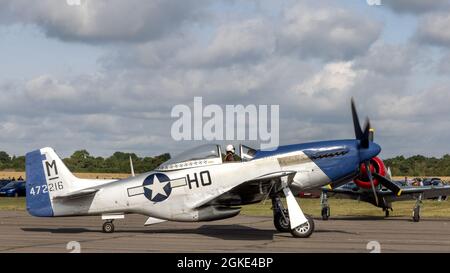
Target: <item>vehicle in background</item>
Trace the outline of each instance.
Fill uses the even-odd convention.
[[[11,182],[7,184],[7,185],[0,189],[0,197],[13,197],[26,196],[26,182],[24,181],[21,181],[17,182]]]
[[[424,178],[422,181],[423,186],[442,186],[444,185],[441,179],[439,178]]]
[[[11,180],[3,179],[1,179],[0,182],[0,189],[1,189],[5,186],[11,182]]]
[[[319,190],[312,190],[305,192],[300,192],[298,196],[298,197],[303,198],[320,198],[321,194],[321,190],[317,189]]]

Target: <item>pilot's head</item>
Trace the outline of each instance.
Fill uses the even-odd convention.
[[[231,153],[233,154],[235,153],[235,149],[233,145],[232,144],[228,144],[230,145],[227,145],[226,150],[227,153]]]

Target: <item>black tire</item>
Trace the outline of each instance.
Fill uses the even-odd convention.
[[[321,214],[322,218],[322,220],[328,220],[330,216],[330,208],[328,207],[324,207],[326,208],[322,208]]]
[[[306,219],[307,217],[308,222],[296,228],[291,230],[291,235],[292,233],[293,237],[300,238],[307,238],[311,236],[311,235],[314,231],[315,226],[314,224],[314,220],[309,215],[305,215]]]
[[[414,208],[413,213],[413,221],[415,222],[419,222],[420,220],[420,208]]]
[[[102,229],[104,233],[113,233],[115,228],[113,223],[111,222],[106,222],[103,224],[103,228]]]
[[[276,229],[280,232],[290,232],[290,225],[289,218],[287,219],[284,218],[281,212],[276,212],[274,215],[274,225]],[[285,211],[285,214],[288,218],[288,213],[289,212]]]

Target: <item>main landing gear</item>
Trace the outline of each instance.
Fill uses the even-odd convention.
[[[322,207],[321,214],[323,220],[328,220],[330,216],[330,207],[328,203],[328,199],[327,194],[326,192],[322,192],[320,197],[321,207]]]
[[[387,208],[383,208],[383,210],[385,214],[385,216],[386,218],[390,216],[390,211],[394,211],[393,210],[392,208],[389,208],[385,207]]]
[[[416,200],[416,203],[414,208],[413,209],[413,216],[412,218],[414,222],[419,222],[420,220],[420,210],[422,206],[422,204],[423,194],[420,194]]]
[[[288,210],[284,208],[280,198],[275,196],[272,200],[273,211],[274,219],[274,225],[276,229],[280,232],[290,232],[290,224]]]
[[[298,226],[293,229],[291,229],[288,209],[285,209],[280,197],[276,196],[276,197],[272,198],[273,211],[274,219],[274,225],[277,230],[281,232],[290,232],[294,237],[303,238],[307,238],[313,233],[314,229],[314,221],[309,215],[305,215],[307,222]]]

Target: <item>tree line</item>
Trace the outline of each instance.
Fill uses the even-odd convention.
[[[130,167],[129,158],[132,157],[134,168],[136,173],[141,173],[153,170],[162,163],[170,159],[170,154],[166,153],[152,157],[140,157],[133,153],[116,152],[111,156],[106,158],[93,156],[86,150],[77,150],[70,157],[63,159],[64,162],[70,170],[74,172],[99,173],[130,173]],[[417,155],[409,157],[399,156],[384,160],[386,166],[390,167],[393,175],[398,176],[450,176],[450,155],[448,154],[440,158]],[[0,170],[21,171],[25,171],[25,156],[11,156],[4,151],[0,151]]]
[[[152,157],[140,157],[133,153],[116,152],[111,156],[106,158],[93,156],[86,150],[77,150],[70,157],[62,159],[66,165],[72,172],[93,173],[130,173],[130,163],[129,159],[131,155],[133,166],[136,173],[141,173],[153,170],[162,163],[170,159],[170,154],[166,153]],[[25,156],[11,156],[7,153],[3,151],[0,151],[0,170],[19,171],[25,171]]]
[[[384,160],[385,165],[391,168],[391,171],[394,176],[450,176],[450,155],[447,154],[440,158],[432,157],[426,157],[421,155],[417,155],[406,158],[403,156],[398,156],[390,159]]]

